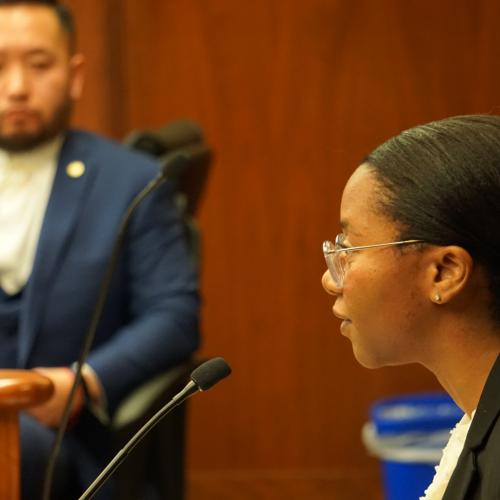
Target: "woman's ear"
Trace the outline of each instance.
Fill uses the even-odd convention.
[[[449,246],[435,247],[431,253],[431,261],[430,274],[432,281],[430,284],[429,297],[431,301],[440,304],[447,303],[461,293],[469,281],[473,270],[473,260],[469,253],[460,246]]]

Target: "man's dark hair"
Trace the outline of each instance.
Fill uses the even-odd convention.
[[[454,117],[411,128],[392,138],[374,150],[366,159],[382,188],[382,200],[379,206],[383,214],[389,216],[401,229],[400,239],[418,239],[438,245],[459,245],[468,251],[476,262],[484,268],[488,276],[492,302],[491,306],[494,319],[500,324],[500,116],[482,115],[471,115]]]
[[[24,4],[29,5],[44,5],[52,8],[58,19],[62,28],[68,34],[69,46],[71,51],[75,51],[76,41],[76,30],[73,15],[69,7],[60,3],[56,0],[0,0],[0,7],[6,5],[20,5]]]

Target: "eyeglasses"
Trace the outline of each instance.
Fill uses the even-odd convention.
[[[338,234],[335,239],[335,243],[328,240],[323,242],[323,252],[329,272],[337,288],[341,289],[343,286],[347,261],[347,254],[353,252],[373,248],[379,248],[418,243],[423,243],[423,240],[408,240],[385,243],[360,246],[351,246],[349,247],[344,244],[345,234]]]

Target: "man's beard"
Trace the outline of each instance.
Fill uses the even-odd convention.
[[[66,98],[57,108],[54,113],[49,122],[41,124],[39,130],[32,132],[23,132],[9,136],[4,136],[0,131],[0,148],[10,152],[25,152],[33,149],[42,144],[51,140],[69,127],[73,104],[70,98]]]

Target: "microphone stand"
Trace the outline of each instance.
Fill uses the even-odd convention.
[[[63,438],[69,421],[71,408],[77,389],[82,379],[82,368],[90,351],[104,307],[123,244],[128,226],[134,213],[138,207],[148,195],[162,185],[167,179],[166,173],[167,169],[183,164],[189,160],[181,153],[172,158],[170,162],[162,166],[161,172],[144,187],[136,196],[128,207],[121,220],[112,250],[99,291],[98,296],[88,329],[85,335],[79,357],[74,366],[75,378],[66,402],[60,424],[55,437],[54,443],[48,458],[43,486],[42,500],[49,500],[52,487],[52,483],[56,460],[61,448]]]
[[[98,490],[115,471],[128,456],[135,447],[158,422],[169,412],[182,403],[199,389],[195,382],[191,381],[163,407],[158,411],[141,427],[118,453],[114,457],[78,500],[91,500]]]
[[[189,397],[198,391],[206,391],[231,373],[231,369],[225,360],[220,357],[211,359],[200,365],[191,373],[190,380],[182,390],[178,393],[163,407],[158,411],[140,428],[117,454],[78,500],[88,500],[92,498],[98,490],[106,481],[133,449],[162,418],[173,409],[182,403]]]

